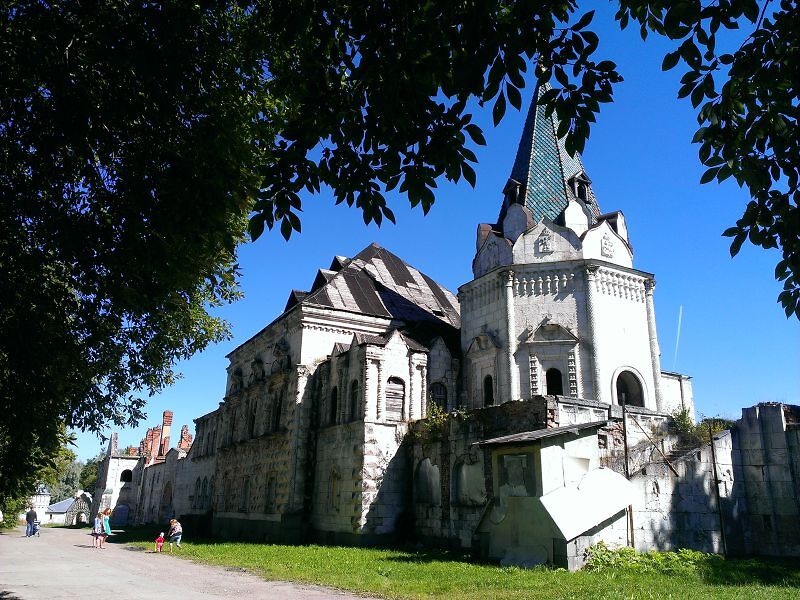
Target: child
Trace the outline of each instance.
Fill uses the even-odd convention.
[[[96,548],[103,548],[103,543],[104,539],[103,534],[103,522],[102,518],[103,516],[101,512],[98,512],[96,517],[94,520],[94,524],[92,534],[93,538],[93,546]]]
[[[160,532],[159,536],[155,539],[155,551],[161,554],[163,545],[165,542],[164,532]]]

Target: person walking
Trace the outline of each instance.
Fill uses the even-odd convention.
[[[170,553],[174,552],[173,551],[173,541],[179,550],[181,548],[182,526],[175,518],[170,520],[170,526],[168,534],[169,539]]]
[[[35,523],[38,519],[38,516],[32,505],[29,510],[26,514],[26,537],[32,537],[35,533]]]

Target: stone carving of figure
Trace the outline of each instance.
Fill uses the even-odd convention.
[[[542,254],[549,253],[553,251],[553,241],[551,232],[548,229],[544,229],[540,235],[537,241],[538,245],[538,252]]]
[[[601,241],[601,256],[609,258],[613,258],[614,254],[614,247],[613,242],[609,235],[605,233]]]
[[[261,359],[257,358],[252,361],[249,382],[250,383],[261,381],[265,378],[265,372],[263,363]]]

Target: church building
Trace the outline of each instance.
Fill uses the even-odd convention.
[[[632,414],[625,443],[633,443],[665,430],[671,414],[683,409],[694,415],[690,377],[661,370],[654,304],[655,276],[633,267],[633,246],[623,212],[602,212],[580,156],[570,156],[556,134],[559,122],[534,100],[530,108],[496,222],[478,225],[472,279],[459,288],[457,296],[386,249],[373,244],[352,257],[337,256],[317,272],[308,290],[291,290],[284,311],[259,332],[230,352],[225,395],[215,410],[196,419],[195,437],[172,455],[158,443],[158,460],[142,455],[138,467],[126,467],[134,477],[127,514],[146,522],[172,514],[221,536],[277,541],[317,540],[361,544],[386,540],[411,531],[435,543],[468,547],[477,543],[486,506],[501,489],[525,489],[527,463],[508,459],[517,484],[497,481],[498,458],[490,457],[509,435],[552,428],[553,435],[526,434],[526,444],[572,447],[558,436],[590,436],[592,442],[572,445],[593,455],[589,459],[567,458],[581,476],[619,450],[619,421]],[[118,493],[103,482],[98,497]],[[547,477],[547,466],[537,462],[538,477]],[[161,477],[146,476],[148,469],[160,469]],[[578,480],[563,475],[559,487]],[[555,561],[550,548],[542,560]]]

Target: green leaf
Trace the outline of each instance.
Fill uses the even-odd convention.
[[[676,66],[680,58],[680,52],[676,50],[676,51],[666,54],[663,60],[662,65],[662,71],[667,71],[671,69]]]
[[[580,30],[590,24],[593,19],[596,10],[591,10],[583,15],[575,25],[570,28],[576,31]]]
[[[746,238],[746,234],[740,231],[735,237],[730,247],[730,253],[731,257],[735,257],[739,252],[743,243]]]
[[[474,143],[482,146],[486,145],[486,141],[481,129],[478,125],[471,123],[466,125],[464,129],[470,137]]]
[[[512,85],[508,84],[505,89],[509,101],[512,106],[514,106],[517,110],[521,110],[522,100],[521,95],[518,89]]]
[[[713,167],[706,170],[700,179],[700,183],[703,184],[708,183],[714,179],[719,171],[721,167]]]
[[[493,108],[493,120],[495,127],[499,124],[503,117],[505,113],[506,109],[506,104],[505,97],[501,91],[496,101]]]

